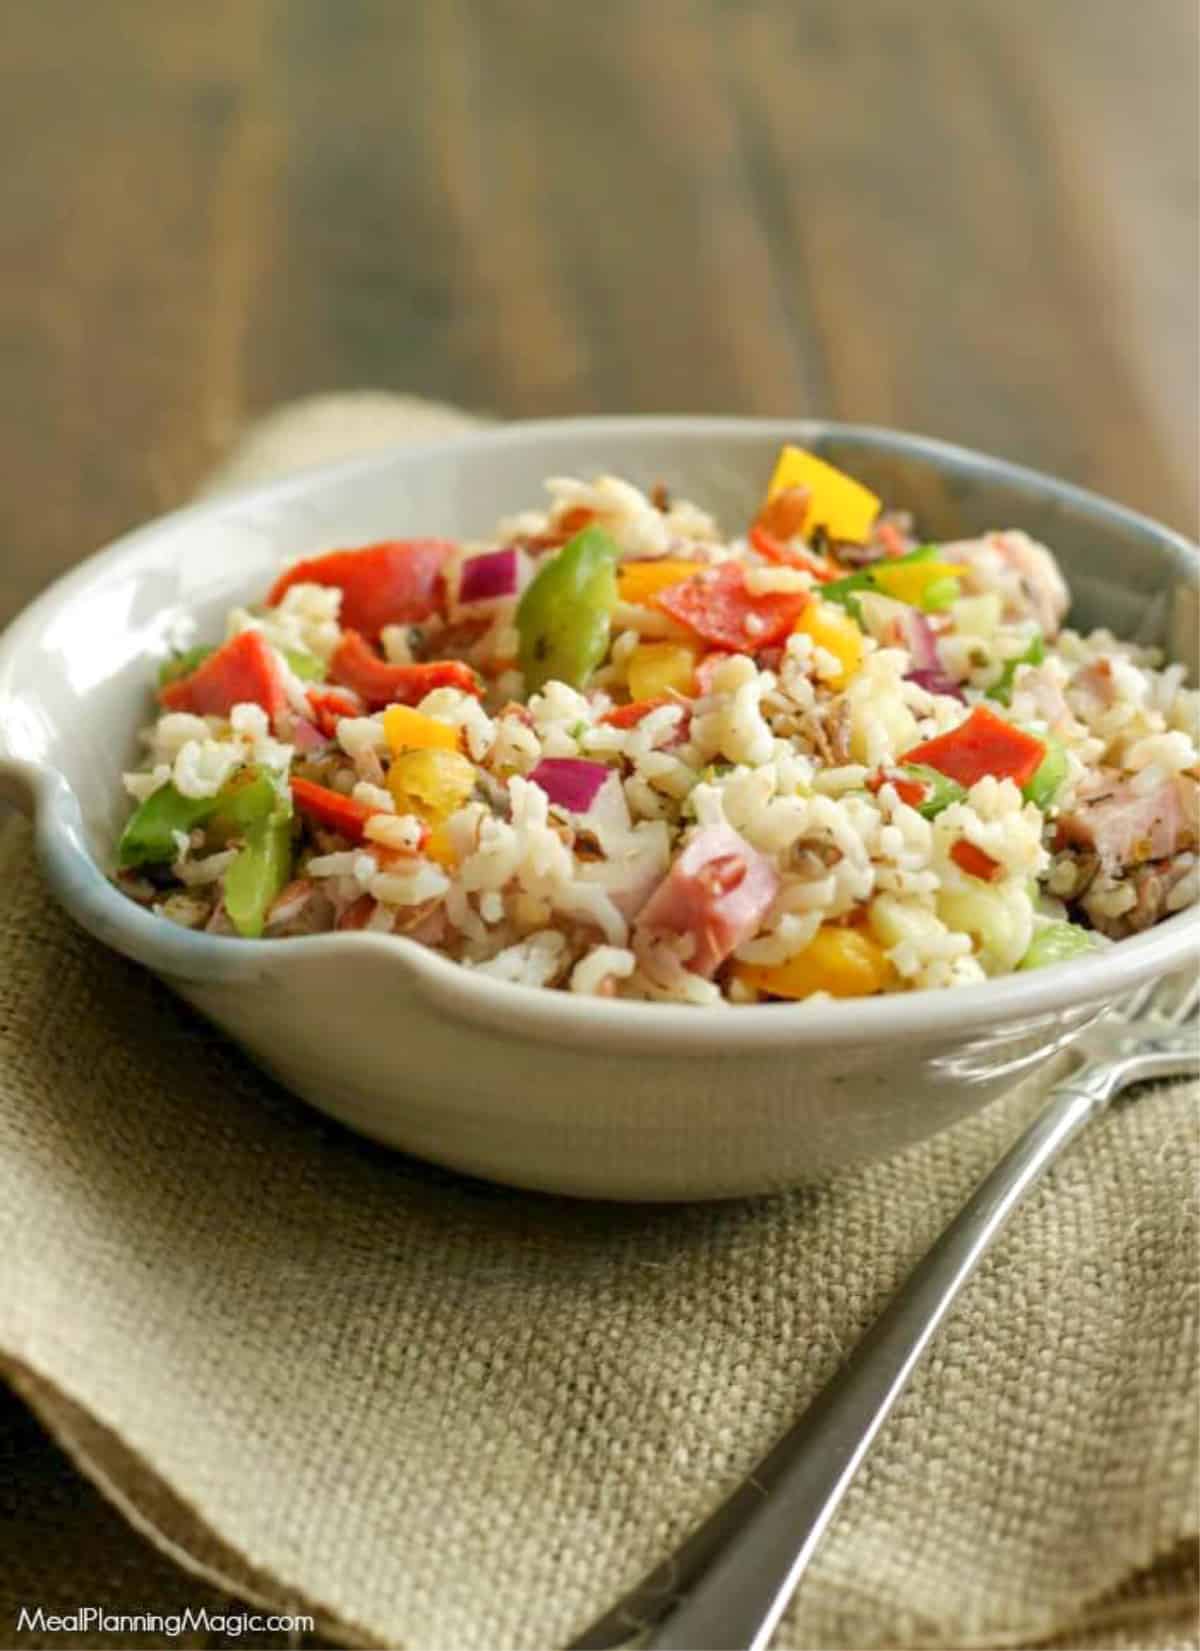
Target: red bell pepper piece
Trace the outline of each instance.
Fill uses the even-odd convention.
[[[362,716],[364,708],[358,697],[339,690],[322,688],[309,690],[307,696],[312,712],[312,718],[322,734],[331,739],[336,736],[337,723],[340,718]]]
[[[841,571],[825,558],[794,548],[782,540],[775,537],[756,522],[750,529],[749,538],[751,546],[770,562],[780,565],[794,567],[808,572],[821,582],[831,582],[841,576]]]
[[[623,729],[627,729],[635,726],[654,710],[664,705],[679,703],[666,694],[633,702],[610,710],[601,717],[600,722]]]
[[[924,783],[909,776],[888,772],[880,771],[866,779],[867,790],[877,795],[885,783],[891,784],[902,802],[915,809],[924,800],[928,788]]]
[[[657,593],[651,600],[657,607],[713,644],[742,653],[754,653],[781,640],[790,632],[809,599],[807,592],[775,592],[756,595],[747,590],[744,567],[738,562],[728,562],[694,575]]]
[[[577,506],[567,509],[551,531],[529,537],[522,541],[527,550],[536,554],[548,549],[559,548],[596,518],[596,512],[587,507]]]
[[[682,713],[671,734],[664,742],[664,747],[669,748],[686,743],[690,735],[692,712],[690,705],[669,694],[639,701],[635,701],[604,714],[600,720],[604,724],[624,729],[634,727],[654,710],[664,705],[673,705],[679,707]]]
[[[961,869],[969,875],[990,883],[1002,875],[1003,865],[966,838],[960,838],[950,848],[950,856]]]
[[[906,764],[923,764],[934,768],[968,788],[984,777],[1011,778],[1019,787],[1027,784],[1045,757],[1046,747],[1040,740],[1007,722],[984,706],[978,705],[959,726],[912,749],[899,760]]]
[[[375,810],[339,792],[297,776],[290,781],[294,805],[310,819],[356,843],[362,841],[365,824]]]
[[[256,703],[273,718],[288,704],[283,674],[274,651],[258,631],[248,630],[240,633],[210,655],[190,674],[165,684],[159,691],[160,702],[168,709],[202,715],[227,716],[237,704]]]
[[[565,535],[564,542],[574,536],[595,519],[596,513],[593,509],[583,506],[574,506],[564,512],[556,525],[557,532]]]
[[[462,661],[443,661],[419,664],[392,664],[382,659],[359,633],[351,629],[345,631],[329,663],[330,676],[338,683],[355,691],[371,710],[391,704],[415,705],[437,687],[452,687],[481,697],[481,688],[475,672]]]
[[[375,642],[386,625],[421,622],[437,611],[441,604],[444,562],[456,547],[451,541],[435,539],[384,541],[358,549],[338,550],[297,563],[278,578],[267,596],[268,606],[276,606],[289,588],[300,583],[313,583],[342,590],[340,622]]]

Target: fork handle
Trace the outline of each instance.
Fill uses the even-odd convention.
[[[1123,1062],[1087,1066],[1055,1090],[1049,1103],[977,1189],[865,1335],[849,1359],[755,1473],[767,1491],[717,1553],[686,1597],[666,1615],[645,1645],[667,1651],[761,1651],[769,1639],[855,1473],[937,1328],[1019,1202],[1081,1129],[1131,1078],[1157,1075]],[[686,1585],[689,1558],[693,1572],[703,1566],[724,1532],[731,1504],[726,1504],[673,1561],[673,1594]],[[627,1625],[661,1605],[666,1577],[658,1573],[618,1607]],[[615,1640],[598,1637],[601,1624],[576,1645],[614,1644]]]

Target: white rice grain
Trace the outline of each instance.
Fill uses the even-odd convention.
[[[378,844],[383,848],[402,853],[416,853],[426,832],[423,823],[415,816],[410,814],[378,813],[366,822],[364,829],[364,838],[369,842]]]
[[[342,717],[337,724],[337,742],[353,761],[369,751],[379,754],[388,753],[389,747],[381,716]]]
[[[406,907],[420,905],[444,895],[449,887],[449,879],[439,867],[429,862],[420,862],[409,872],[381,872],[372,876],[367,886],[369,894],[384,905]]]
[[[547,930],[526,938],[506,948],[487,961],[473,965],[477,972],[496,979],[524,985],[543,987],[549,985],[563,970],[569,953],[565,937],[555,931]]]
[[[627,980],[636,968],[636,959],[632,951],[625,948],[609,945],[593,947],[575,966],[570,976],[569,989],[574,993],[586,995],[609,995],[613,982]]]
[[[353,800],[378,813],[394,815],[396,806],[392,793],[385,788],[364,780],[359,780],[354,785],[350,795]]]

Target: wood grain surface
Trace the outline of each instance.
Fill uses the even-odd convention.
[[[953,437],[1076,478],[1184,528],[1194,527],[1197,430],[1197,10],[1190,0],[1143,0],[1135,15],[1119,0],[743,0],[609,0],[598,8],[547,0],[104,0],[39,0],[9,13],[0,59],[0,128],[9,162],[0,174],[0,339],[6,484],[0,493],[0,621],[56,573],[121,530],[185,497],[242,424],[281,399],[336,386],[396,386],[512,417],[629,410],[825,413]]]

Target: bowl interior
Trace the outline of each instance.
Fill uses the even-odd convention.
[[[1197,619],[1194,551],[1175,534],[1079,490],[961,450],[896,434],[807,422],[616,419],[508,427],[425,449],[406,449],[198,505],[153,524],[80,567],[17,620],[0,647],[0,753],[52,767],[64,775],[78,800],[92,851],[103,861],[126,807],[117,776],[136,754],[135,730],[149,719],[151,662],[175,646],[218,635],[231,605],[260,598],[277,566],[306,553],[380,538],[431,533],[454,537],[486,535],[499,517],[540,502],[547,475],[617,473],[647,487],[658,481],[711,510],[731,534],[750,518],[782,440],[809,446],[874,487],[891,504],[913,510],[921,531],[934,538],[964,536],[995,527],[1020,527],[1053,547],[1075,594],[1071,622],[1080,629],[1107,624],[1116,634],[1161,643],[1172,658],[1193,660]]]

